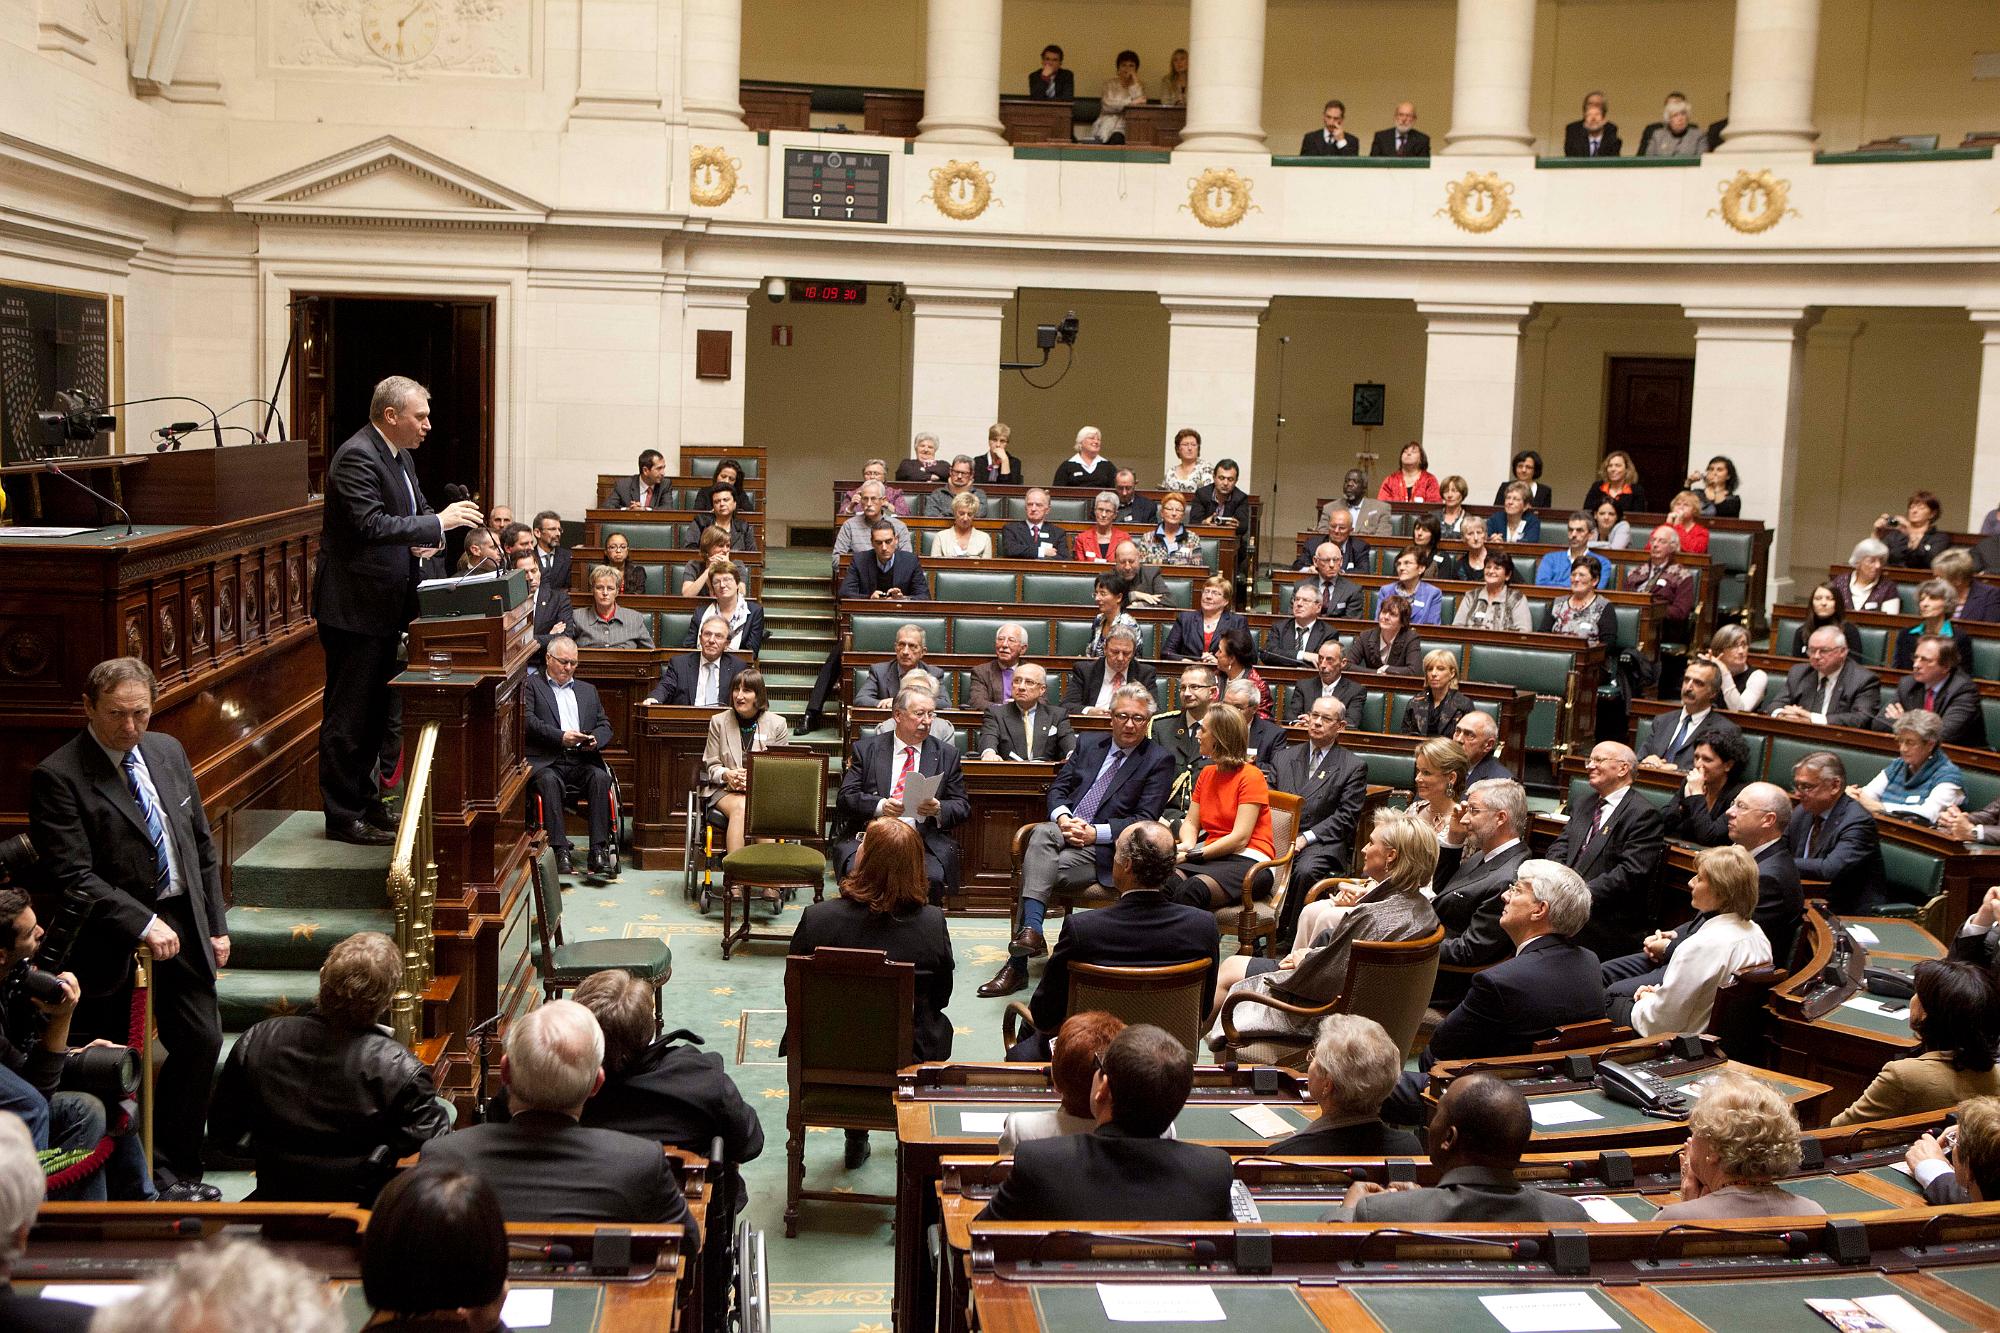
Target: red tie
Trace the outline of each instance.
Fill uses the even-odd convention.
[[[1936,712],[1936,702],[1937,690],[1934,686],[1927,689],[1925,699],[1925,711]]]
[[[904,750],[904,760],[892,789],[892,799],[901,799],[904,791],[906,780],[917,764],[917,751],[915,747],[905,745]]]

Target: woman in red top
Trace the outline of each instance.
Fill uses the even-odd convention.
[[[1120,499],[1114,491],[1100,491],[1094,499],[1093,506],[1094,523],[1091,527],[1077,533],[1073,540],[1072,558],[1081,561],[1110,563],[1117,547],[1132,538],[1115,524]]]
[[[1243,881],[1253,867],[1275,857],[1270,809],[1270,790],[1263,772],[1247,761],[1248,723],[1240,711],[1226,705],[1209,708],[1200,735],[1200,754],[1210,761],[1198,775],[1179,834],[1180,878],[1168,884],[1169,897],[1211,911],[1241,900]],[[1268,888],[1270,876],[1261,880]]]
[[[1709,529],[1701,521],[1700,497],[1691,491],[1682,491],[1675,495],[1669,506],[1667,522],[1679,536],[1682,552],[1701,553],[1708,551],[1710,538]]]
[[[1387,502],[1405,502],[1412,501],[1442,503],[1439,481],[1428,469],[1427,454],[1420,442],[1412,441],[1401,450],[1400,470],[1386,477],[1379,488],[1378,499]]]

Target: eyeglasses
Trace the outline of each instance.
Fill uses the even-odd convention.
[[[1143,723],[1147,720],[1146,715],[1134,713],[1116,713],[1112,715],[1114,721],[1130,724]]]

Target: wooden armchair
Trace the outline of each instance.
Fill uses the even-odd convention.
[[[1333,1013],[1352,1013],[1377,1020],[1402,1052],[1410,1050],[1429,999],[1445,934],[1442,925],[1422,939],[1394,942],[1356,941],[1349,947],[1348,968],[1340,996],[1323,1006],[1299,1006],[1265,994],[1232,992],[1223,1003],[1220,1021],[1225,1044],[1221,1059],[1252,1064],[1278,1064],[1303,1069],[1314,1043],[1311,1037],[1259,1038],[1246,1043],[1235,1023],[1234,1011],[1243,1004],[1260,1004],[1300,1018],[1317,1020]]]
[[[1010,938],[1020,930],[1020,903],[1022,899],[1022,866],[1028,838],[1043,821],[1019,825],[1012,838],[1011,847],[1013,862],[1012,889],[1015,904],[1009,927]],[[1094,882],[1080,893],[1066,890],[1058,893],[1048,905],[1052,913],[1059,908],[1065,912],[1080,907],[1101,907],[1116,902],[1116,891]],[[1046,923],[1044,933],[1049,933]]]
[[[1288,888],[1303,797],[1275,790],[1269,793],[1273,847],[1283,853],[1273,859],[1259,862],[1243,878],[1240,904],[1220,908],[1216,914],[1220,930],[1236,935],[1240,956],[1258,953],[1255,941],[1268,940],[1271,951],[1275,952],[1277,933]],[[1261,871],[1268,871],[1275,881],[1270,900],[1259,904],[1252,897],[1252,879]]]
[[[1132,1024],[1147,1023],[1164,1029],[1192,1052],[1198,1051],[1203,1024],[1202,988],[1211,965],[1206,958],[1168,965],[1139,967],[1072,963],[1068,966],[1069,983],[1066,1015],[1101,1010]],[[1035,1025],[1028,1005],[1012,1000],[1003,1013],[1002,1032],[1004,1045],[1010,1049]]]
[[[1607,1018],[1586,1021],[1558,1027],[1553,1035],[1532,1043],[1529,1050],[1535,1054],[1554,1053],[1607,1044],[1632,1038],[1636,1035],[1631,1029],[1619,1026]]]
[[[1766,1003],[1772,990],[1791,975],[1786,969],[1767,964],[1739,970],[1716,990],[1707,1029],[1730,1059],[1747,1064],[1766,1066],[1770,1055],[1768,1029],[1770,1016]]]

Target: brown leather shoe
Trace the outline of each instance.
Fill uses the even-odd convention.
[[[1029,927],[1019,932],[1009,944],[1009,953],[1012,958],[1021,959],[1041,956],[1047,953],[1047,946],[1042,932],[1039,928]]]
[[[976,994],[981,998],[998,998],[1013,994],[1026,988],[1027,978],[1025,966],[1009,959],[990,980],[978,987]]]

